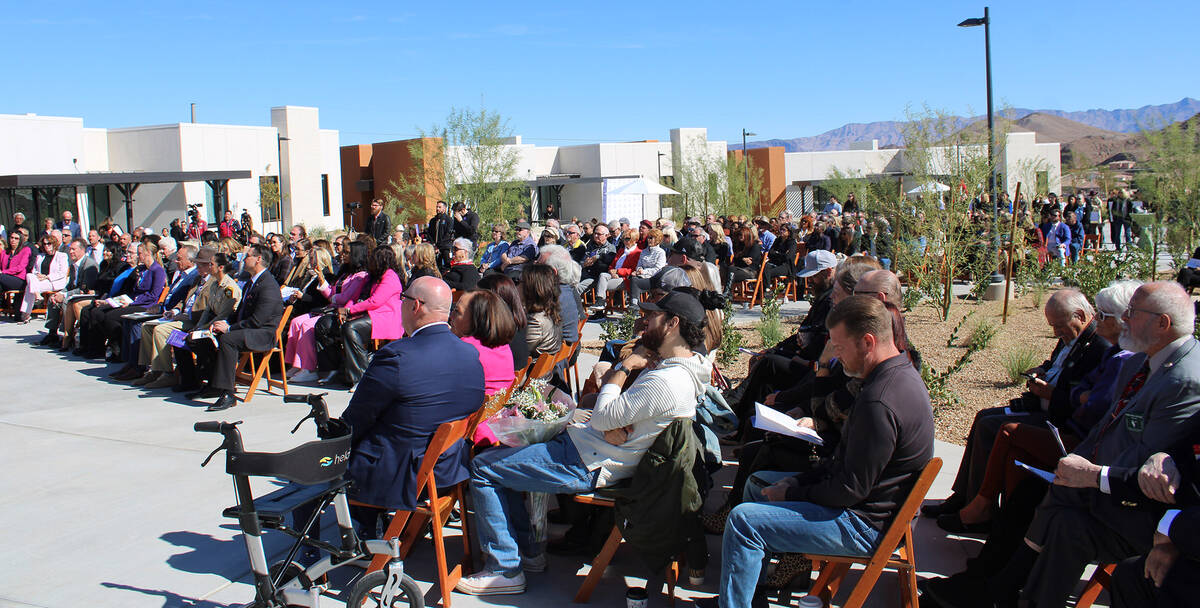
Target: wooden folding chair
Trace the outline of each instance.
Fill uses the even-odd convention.
[[[1092,234],[1090,235],[1085,235],[1082,251],[1092,250],[1101,250],[1101,235],[1097,234]]]
[[[1110,588],[1111,582],[1111,576],[1117,564],[1102,564],[1098,565],[1092,576],[1086,584],[1077,601],[1076,608],[1090,608],[1098,597],[1102,590]]]
[[[582,387],[582,380],[579,376],[578,365],[578,357],[581,343],[583,339],[583,332],[587,322],[587,317],[579,319],[578,326],[579,339],[573,346],[573,351],[569,360],[570,368],[564,368],[564,381],[567,385],[577,395]]]
[[[443,605],[447,608],[451,607],[451,592],[464,574],[464,569],[472,567],[472,558],[468,524],[469,516],[464,512],[461,520],[463,559],[450,570],[447,562],[443,530],[454,507],[463,504],[465,481],[450,487],[445,495],[440,494],[434,470],[436,464],[445,451],[459,441],[468,438],[468,428],[472,419],[476,418],[478,412],[469,417],[441,424],[431,439],[421,462],[417,477],[417,497],[425,496],[425,501],[412,511],[396,511],[386,529],[383,539],[400,538],[400,558],[406,558],[414,544],[423,534],[425,524],[432,521],[432,531],[438,577],[438,583]],[[390,558],[384,554],[377,554],[367,569],[367,573],[381,570]],[[352,504],[362,504],[351,500]]]
[[[599,583],[606,569],[622,541],[622,536],[618,527],[614,525],[602,549],[592,561],[591,569],[580,586],[573,601],[577,603],[588,603],[591,595],[595,588]],[[681,559],[677,558],[671,562],[667,569],[666,581],[670,600],[670,606],[674,606],[676,584],[679,578],[681,567]],[[581,504],[610,508],[615,508],[615,501],[610,498],[595,494],[582,494],[573,496],[574,501]]]
[[[624,312],[627,308],[627,292],[624,288],[616,291],[608,291],[605,295],[605,313],[618,312]]]
[[[240,355],[235,375],[235,383],[249,385],[246,394],[242,400],[245,404],[250,402],[264,374],[267,381],[267,392],[274,388],[280,388],[284,395],[288,394],[285,359],[281,336],[288,325],[292,306],[288,305],[285,309],[275,333],[274,347],[268,351],[243,351]],[[281,371],[279,379],[272,378],[270,367],[272,356],[277,356]],[[256,366],[254,360],[255,355],[259,355],[259,360]]]
[[[543,379],[550,375],[560,359],[560,354],[567,349],[562,349],[557,353],[543,353],[527,366],[526,371],[526,375],[520,387],[523,388],[531,381],[537,379]]]
[[[731,301],[735,303],[748,302],[751,308],[755,307],[761,299],[763,289],[762,278],[767,260],[766,254],[764,254],[758,270],[757,278],[751,279],[746,279],[732,285],[731,288]]]
[[[55,291],[44,291],[39,294],[39,298],[33,309],[31,311],[31,315],[38,315],[36,314],[47,315],[48,299]]]
[[[776,291],[781,283],[786,286],[782,293],[784,300],[797,301],[799,296],[797,284],[801,279],[795,276],[793,272],[789,272],[787,276],[773,278],[770,288]],[[796,254],[791,267],[793,270],[799,266],[802,259],[801,250],[802,246],[806,248],[803,244],[798,244]]]
[[[820,572],[807,595],[819,597],[828,605],[853,564],[864,564],[865,568],[842,608],[862,608],[884,568],[893,568],[897,570],[901,595],[901,605],[905,608],[917,608],[918,604],[915,556],[912,528],[912,523],[925,496],[935,479],[942,465],[942,459],[935,457],[928,462],[873,553],[868,557],[831,556],[827,555],[806,555],[813,563],[813,569]]]

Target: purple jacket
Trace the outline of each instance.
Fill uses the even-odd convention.
[[[160,263],[155,262],[148,268],[141,271],[136,285],[130,295],[134,299],[130,306],[146,307],[158,304],[161,295],[166,282],[166,271]]]

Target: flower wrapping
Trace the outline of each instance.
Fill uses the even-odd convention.
[[[525,388],[512,394],[507,405],[487,420],[487,424],[501,444],[511,447],[522,447],[547,441],[562,432],[573,416],[576,404],[571,396],[551,386],[543,380],[534,380]]]

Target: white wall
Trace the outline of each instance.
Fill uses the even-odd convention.
[[[59,117],[46,117],[34,115],[0,115],[0,175],[59,173],[72,173],[77,169],[71,160],[78,159],[80,172],[85,168],[83,122],[81,118]]]
[[[87,172],[108,171],[109,167],[108,144],[108,133],[106,129],[96,128],[83,128],[83,154],[79,162],[80,171]]]
[[[258,226],[261,221],[261,211],[259,203],[259,176],[277,174],[276,130],[272,127],[180,123],[178,127],[180,131],[182,156],[181,171],[218,171],[251,170],[251,178],[230,180],[228,184],[228,207],[237,218],[243,210],[248,210]],[[207,218],[207,185],[203,182],[188,182],[184,186],[188,202],[205,204],[204,211]],[[186,217],[184,209],[178,209],[176,217]],[[166,217],[167,224],[173,218]],[[161,220],[154,225],[159,227]],[[223,218],[215,217],[218,222]]]
[[[328,175],[328,193],[330,204],[330,212],[328,216],[315,217],[312,222],[306,222],[307,226],[323,226],[328,229],[340,229],[344,224],[341,169],[339,135],[338,130],[320,129],[320,159],[321,173]]]
[[[109,170],[114,172],[133,171],[178,171],[182,169],[180,131],[178,124],[114,129],[108,130],[108,146]],[[143,184],[133,195],[133,224],[152,227],[159,229],[168,224],[171,219],[183,216],[186,202],[203,202],[203,193],[187,198],[182,184]],[[110,189],[111,215],[115,223],[125,226],[126,213],[122,198],[115,189]],[[98,224],[104,218],[95,218]]]

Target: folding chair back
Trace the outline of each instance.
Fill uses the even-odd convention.
[[[752,309],[760,300],[763,290],[762,279],[768,257],[764,254],[758,270],[757,277],[752,279],[746,279],[732,285],[731,292],[731,300],[736,303],[739,302],[748,302]]]
[[[526,377],[521,385],[522,388],[531,381],[537,379],[542,379],[550,375],[555,366],[560,359],[560,355],[565,349],[560,349],[559,353],[544,353],[537,357],[527,368],[526,373]]]
[[[275,332],[274,345],[271,350],[262,352],[244,351],[240,355],[235,375],[236,382],[248,386],[243,402],[248,404],[255,393],[261,379],[266,376],[267,385],[266,389],[269,393],[274,388],[280,388],[284,395],[288,394],[286,371],[286,366],[281,338],[283,331],[288,327],[293,306],[289,305],[285,309]],[[270,367],[271,359],[276,356],[279,362],[281,376],[277,379],[272,378]],[[257,365],[254,360],[255,355],[260,356]]]
[[[860,608],[865,602],[885,567],[895,568],[899,576],[902,606],[909,608],[918,608],[915,554],[912,530],[912,522],[926,494],[933,483],[942,465],[942,459],[935,457],[927,463],[893,521],[888,527],[872,555],[865,557],[806,555],[812,560],[814,570],[819,570],[820,574],[809,591],[809,595],[819,596],[827,605],[835,594],[842,580],[853,564],[864,564],[865,568],[845,603],[843,608]],[[898,557],[893,560],[893,553],[898,553]]]
[[[462,561],[450,569],[447,561],[443,530],[454,507],[463,503],[465,481],[447,489],[444,497],[440,493],[434,470],[438,461],[445,452],[458,442],[467,438],[470,424],[479,412],[469,417],[441,424],[430,440],[417,475],[417,496],[426,495],[426,502],[412,511],[396,511],[386,529],[383,539],[400,538],[400,558],[406,557],[415,543],[423,534],[425,524],[430,521],[433,539],[438,577],[438,584],[444,607],[451,608],[451,591],[463,575],[465,567],[470,567],[472,562],[468,523],[469,517],[464,511],[461,521],[463,553]],[[390,558],[385,554],[377,554],[367,569],[367,573],[381,570]]]

